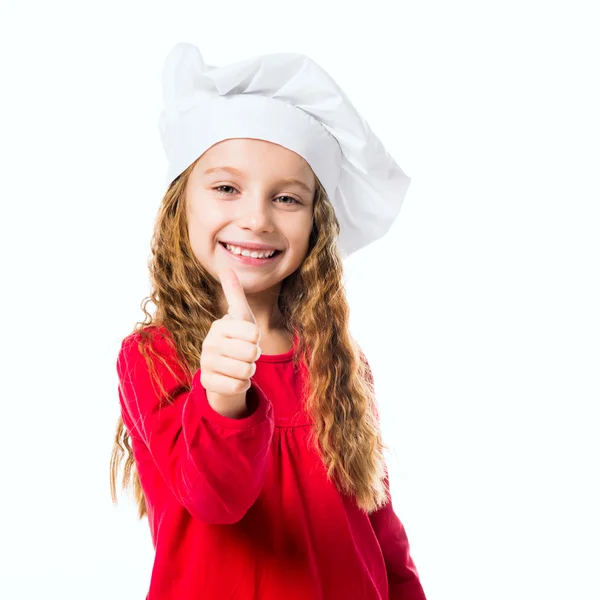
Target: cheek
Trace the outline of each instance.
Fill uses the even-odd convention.
[[[192,214],[188,220],[188,227],[190,242],[193,249],[197,252],[205,252],[213,250],[216,244],[215,240],[219,232],[225,225],[224,217],[213,210],[204,210],[200,213]]]
[[[312,231],[313,221],[311,217],[308,217],[301,222],[297,223],[294,232],[294,242],[296,246],[304,248],[308,248],[310,237]]]
[[[310,236],[312,229],[312,220],[309,221],[294,229],[292,234],[288,237],[290,245],[293,250],[294,262],[302,262],[308,251]]]

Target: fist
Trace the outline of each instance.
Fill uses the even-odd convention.
[[[246,393],[251,385],[250,379],[256,371],[255,362],[261,353],[259,343],[261,334],[247,300],[242,286],[234,270],[229,268],[218,273],[228,307],[228,313],[220,319],[214,321],[202,345],[200,362],[201,372],[200,380],[207,393],[208,400],[213,409],[226,416],[241,417],[246,411]]]

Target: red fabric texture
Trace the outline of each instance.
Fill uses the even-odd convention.
[[[325,467],[307,441],[311,423],[300,400],[307,371],[304,362],[296,370],[292,362],[292,351],[276,355],[260,355],[250,391],[256,409],[244,419],[226,418],[212,409],[200,381],[200,369],[193,374],[192,389],[186,391],[157,359],[153,363],[171,401],[169,405],[151,380],[147,365],[137,346],[139,333],[124,338],[117,361],[121,415],[130,436],[136,467],[146,498],[149,525],[155,554],[147,600],[426,600],[411,553],[405,529],[390,503],[368,516],[326,478]],[[182,379],[184,372],[164,337],[170,334],[163,327],[151,327],[153,348]]]

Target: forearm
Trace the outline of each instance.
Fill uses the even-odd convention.
[[[191,388],[184,386],[158,363],[158,378],[165,389],[159,392],[151,379],[146,364],[133,345],[127,345],[119,355],[117,366],[120,380],[119,393],[123,418],[131,435],[139,439],[148,450],[154,464],[166,485],[177,499],[195,518],[212,523],[231,523],[241,519],[260,493],[265,478],[270,446],[274,428],[271,402],[254,383],[247,393],[248,415],[234,418],[219,413],[208,402],[206,391],[201,384],[199,370],[193,375]]]
[[[199,374],[195,374],[192,393],[197,402],[186,406],[183,413],[184,433],[187,443],[183,474],[187,474],[183,483],[182,493],[189,508],[205,522],[218,523],[232,523],[240,520],[257,498],[264,482],[274,427],[270,402],[259,387],[253,383],[247,394],[246,416],[230,417],[217,412],[209,403],[205,390],[201,387]]]

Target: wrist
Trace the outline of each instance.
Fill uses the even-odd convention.
[[[234,396],[230,396],[224,397],[218,394],[211,392],[207,392],[207,399],[212,409],[216,412],[225,417],[235,419],[239,419],[247,417],[250,413],[247,402],[247,392]]]

